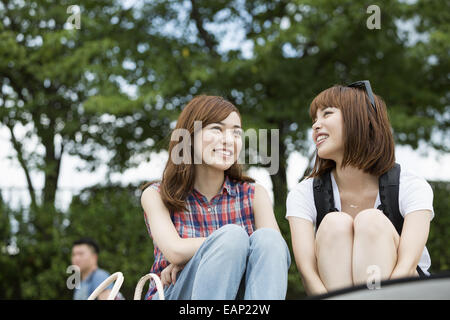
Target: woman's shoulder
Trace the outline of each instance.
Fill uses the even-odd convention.
[[[402,215],[405,216],[409,213],[420,210],[428,210],[432,212],[432,218],[434,217],[433,200],[433,190],[431,186],[424,177],[411,170],[405,169],[402,168],[400,175],[399,194],[399,208]]]
[[[235,183],[236,191],[241,193],[244,194],[250,194],[252,195],[257,194],[263,196],[267,196],[269,195],[269,191],[262,183],[255,180],[255,181],[242,180],[240,181],[236,181]]]
[[[261,184],[257,182],[253,182],[255,183],[252,183],[252,187],[254,188],[254,192],[257,198],[261,198],[261,197],[265,198],[269,198],[269,193],[267,189]]]
[[[433,198],[433,190],[431,186],[425,178],[419,174],[409,169],[402,169],[400,174],[399,189],[399,197],[402,199],[407,199],[416,201],[418,197],[421,199],[428,198]]]
[[[400,181],[399,181],[401,190],[402,189],[421,188],[426,188],[431,187],[427,180],[424,177],[408,168],[402,168],[400,172]]]
[[[312,193],[313,191],[313,178],[305,178],[299,182],[293,187],[289,193]]]
[[[316,222],[316,217],[317,213],[314,202],[313,187],[313,178],[305,178],[295,185],[289,192],[286,201],[286,218],[291,217],[297,217],[305,219],[311,221],[314,225]]]
[[[298,203],[296,202],[312,203],[314,202],[313,185],[313,178],[305,178],[298,183],[288,192],[287,199],[286,198],[287,203]]]
[[[145,213],[147,214],[151,212],[169,212],[169,211],[163,201],[161,194],[160,186],[160,182],[152,182],[145,185],[142,191],[140,201]]]
[[[161,182],[159,181],[152,181],[154,182],[149,182],[145,184],[141,187],[141,201],[146,198],[151,198],[156,197],[160,198],[160,186]]]
[[[161,181],[153,181],[145,184],[141,187],[141,190],[142,194],[145,190],[149,189],[153,189],[159,191],[160,191],[160,189]]]

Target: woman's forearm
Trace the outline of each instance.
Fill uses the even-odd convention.
[[[308,295],[317,295],[327,293],[327,290],[322,281],[318,273],[317,269],[312,266],[303,266],[297,265],[297,269],[298,268],[302,276],[302,280],[305,290]]]
[[[307,284],[304,281],[305,290],[307,294],[307,295],[311,296],[316,295],[326,294],[328,292],[324,285],[323,284],[320,279],[317,281],[312,281]]]
[[[312,222],[301,218],[290,217],[289,221],[292,235],[292,245],[298,271],[300,272],[304,287],[308,295],[317,295],[327,293],[327,290],[322,281],[319,274],[315,250],[315,232]]]
[[[415,274],[415,271],[425,246],[428,237],[429,229],[429,214],[421,212],[414,212],[407,215],[405,219],[398,249],[398,256],[396,265],[392,273],[391,278],[394,278],[404,276],[411,276]]]
[[[414,243],[403,241],[403,245],[401,241],[398,250],[398,257],[396,265],[393,270],[391,278],[395,278],[413,276],[419,261],[424,247],[418,243]]]
[[[195,238],[180,238],[174,247],[174,254],[171,258],[172,261],[168,260],[172,263],[176,265],[184,265],[192,258],[203,243],[206,238],[204,237],[199,237]]]

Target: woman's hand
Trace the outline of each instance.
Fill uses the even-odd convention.
[[[415,277],[419,276],[417,270],[414,268],[404,268],[397,266],[393,271],[390,277],[391,281],[393,279],[407,278],[410,277]]]
[[[179,265],[169,264],[161,273],[161,281],[163,286],[168,286],[171,284],[175,284],[177,275],[184,267],[184,265]]]

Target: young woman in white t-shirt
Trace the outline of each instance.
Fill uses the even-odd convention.
[[[335,86],[321,92],[312,102],[310,108],[310,115],[313,121],[313,140],[317,148],[317,153],[314,167],[310,175],[291,190],[287,198],[287,217],[290,225],[294,256],[307,294],[312,295],[361,284],[365,284],[374,271],[379,271],[382,280],[404,277],[418,276],[417,265],[426,274],[431,262],[425,245],[428,237],[430,222],[434,214],[432,205],[433,192],[426,180],[402,169],[400,175],[399,198],[399,210],[404,219],[402,232],[400,237],[389,219],[377,208],[380,203],[379,194],[379,177],[395,165],[394,142],[385,104],[380,97],[372,93],[370,83],[366,82],[364,87]],[[318,177],[330,169],[336,212],[327,213],[315,231],[317,211],[314,204],[313,185],[313,178]]]

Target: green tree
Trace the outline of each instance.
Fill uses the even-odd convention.
[[[433,189],[434,195],[434,199],[433,203],[435,214],[435,218],[431,221],[429,237],[427,243],[427,247],[429,251],[432,262],[430,269],[432,273],[438,273],[442,271],[450,271],[450,252],[449,248],[450,238],[450,217],[448,213],[450,209],[450,197],[448,196],[450,192],[450,183],[443,181],[431,181],[430,183]]]
[[[169,107],[161,111],[159,96],[153,93],[137,97],[123,88],[128,84],[133,90],[133,83],[140,83],[143,76],[140,72],[145,57],[147,64],[161,63],[147,57],[159,55],[148,51],[148,43],[165,40],[150,37],[147,31],[152,25],[152,21],[133,8],[125,8],[120,1],[83,1],[79,4],[81,17],[81,29],[70,29],[67,23],[71,13],[66,12],[72,1],[27,1],[5,0],[0,2],[0,123],[9,129],[13,152],[10,156],[17,159],[25,174],[31,205],[11,211],[2,211],[4,223],[18,227],[13,230],[5,228],[5,241],[1,249],[13,248],[16,252],[5,254],[11,258],[2,267],[2,271],[11,270],[7,283],[13,285],[4,291],[6,295],[20,298],[58,298],[49,288],[61,286],[61,275],[52,277],[68,259],[60,254],[68,245],[64,236],[64,214],[54,206],[63,154],[75,155],[86,161],[85,170],[95,170],[103,161],[101,150],[108,150],[110,158],[107,164],[112,171],[119,171],[150,159],[150,151],[156,151],[165,145],[164,141],[170,129]],[[45,178],[42,193],[37,190],[31,178],[32,173],[40,173]],[[171,70],[165,69],[170,75],[175,73]],[[18,265],[20,272],[13,272]]]
[[[67,214],[67,238],[73,241],[84,236],[90,236],[98,242],[100,248],[99,261],[99,267],[104,269],[111,273],[119,271],[124,274],[124,282],[121,291],[126,299],[133,299],[135,288],[139,279],[148,273],[153,263],[153,244],[147,232],[144,220],[144,214],[140,204],[140,193],[137,185],[131,185],[124,187],[117,185],[110,185],[106,186],[97,186],[85,189],[77,196],[73,200]],[[70,265],[70,254],[66,254],[66,264]]]
[[[135,165],[137,160],[133,158],[136,154],[149,158],[150,150],[157,150],[161,146],[158,142],[167,136],[170,122],[165,112],[155,107],[157,97],[151,94],[137,98],[123,88],[127,85],[131,86],[142,77],[136,66],[143,63],[142,58],[147,56],[145,49],[152,40],[145,31],[152,24],[147,18],[137,16],[133,8],[124,8],[120,1],[83,1],[80,5],[81,24],[79,29],[70,29],[67,23],[68,17],[67,9],[71,4],[70,0],[57,2],[43,1],[0,1],[0,79],[2,86],[0,101],[0,120],[10,131],[12,144],[18,160],[26,176],[31,201],[33,208],[42,204],[54,204],[63,153],[74,154],[87,162],[86,169],[94,170],[102,161],[99,150],[111,151],[109,165],[115,171]],[[44,173],[44,186],[41,200],[37,195],[30,177],[32,171]],[[40,147],[31,152],[23,146],[32,143]],[[21,124],[24,128],[24,137],[18,137],[16,131]],[[36,138],[37,143],[29,139]]]
[[[134,185],[125,186],[111,185],[107,186],[96,186],[82,190],[73,200],[67,212],[59,213],[63,216],[62,229],[55,228],[52,241],[44,241],[34,235],[33,225],[20,218],[27,212],[26,208],[12,209],[0,201],[0,236],[2,243],[0,254],[0,299],[72,299],[73,293],[66,285],[67,280],[73,273],[67,273],[67,269],[71,264],[71,256],[72,242],[88,235],[96,240],[100,245],[99,266],[111,273],[119,271],[124,274],[124,282],[120,291],[128,300],[133,298],[135,288],[140,277],[148,273],[153,263],[153,244],[146,230],[142,208],[140,207],[138,186]],[[18,230],[14,231],[10,228],[12,219],[18,222]]]
[[[69,2],[0,0],[0,122],[9,128],[14,153],[25,174],[32,206],[18,210],[2,209],[2,222],[18,227],[14,230],[6,226],[0,229],[7,245],[2,247],[2,258],[11,257],[1,268],[11,275],[9,282],[18,286],[1,292],[18,297],[56,297],[49,287],[61,285],[64,277],[51,278],[65,264],[69,248],[66,225],[77,226],[76,215],[68,217],[54,207],[62,156],[65,152],[87,161],[84,169],[95,170],[102,162],[100,150],[107,150],[109,172],[120,172],[149,159],[151,152],[165,149],[171,125],[186,102],[198,93],[219,94],[233,101],[242,111],[245,128],[280,129],[279,171],[271,177],[275,200],[275,212],[284,236],[290,244],[285,212],[287,158],[294,150],[310,156],[308,107],[314,95],[334,84],[369,78],[375,91],[385,99],[397,143],[411,145],[414,149],[423,141],[437,149],[448,151],[449,106],[448,81],[449,69],[449,3],[420,0],[413,3],[401,1],[381,1],[381,30],[369,30],[366,26],[368,2],[311,0],[304,1],[232,0],[173,0],[135,1],[132,7],[124,7],[121,1],[89,0],[80,2],[81,28],[71,30],[67,25]],[[31,182],[31,172],[43,173],[45,184],[41,197]],[[113,248],[101,240],[111,254],[120,253],[122,240]],[[9,244],[16,245],[19,253],[4,253]],[[292,266],[289,284],[299,279]],[[103,208],[97,207],[98,215],[106,215]],[[13,272],[19,265],[21,273]],[[37,147],[30,152],[29,144]],[[21,127],[25,135],[18,135]]]

